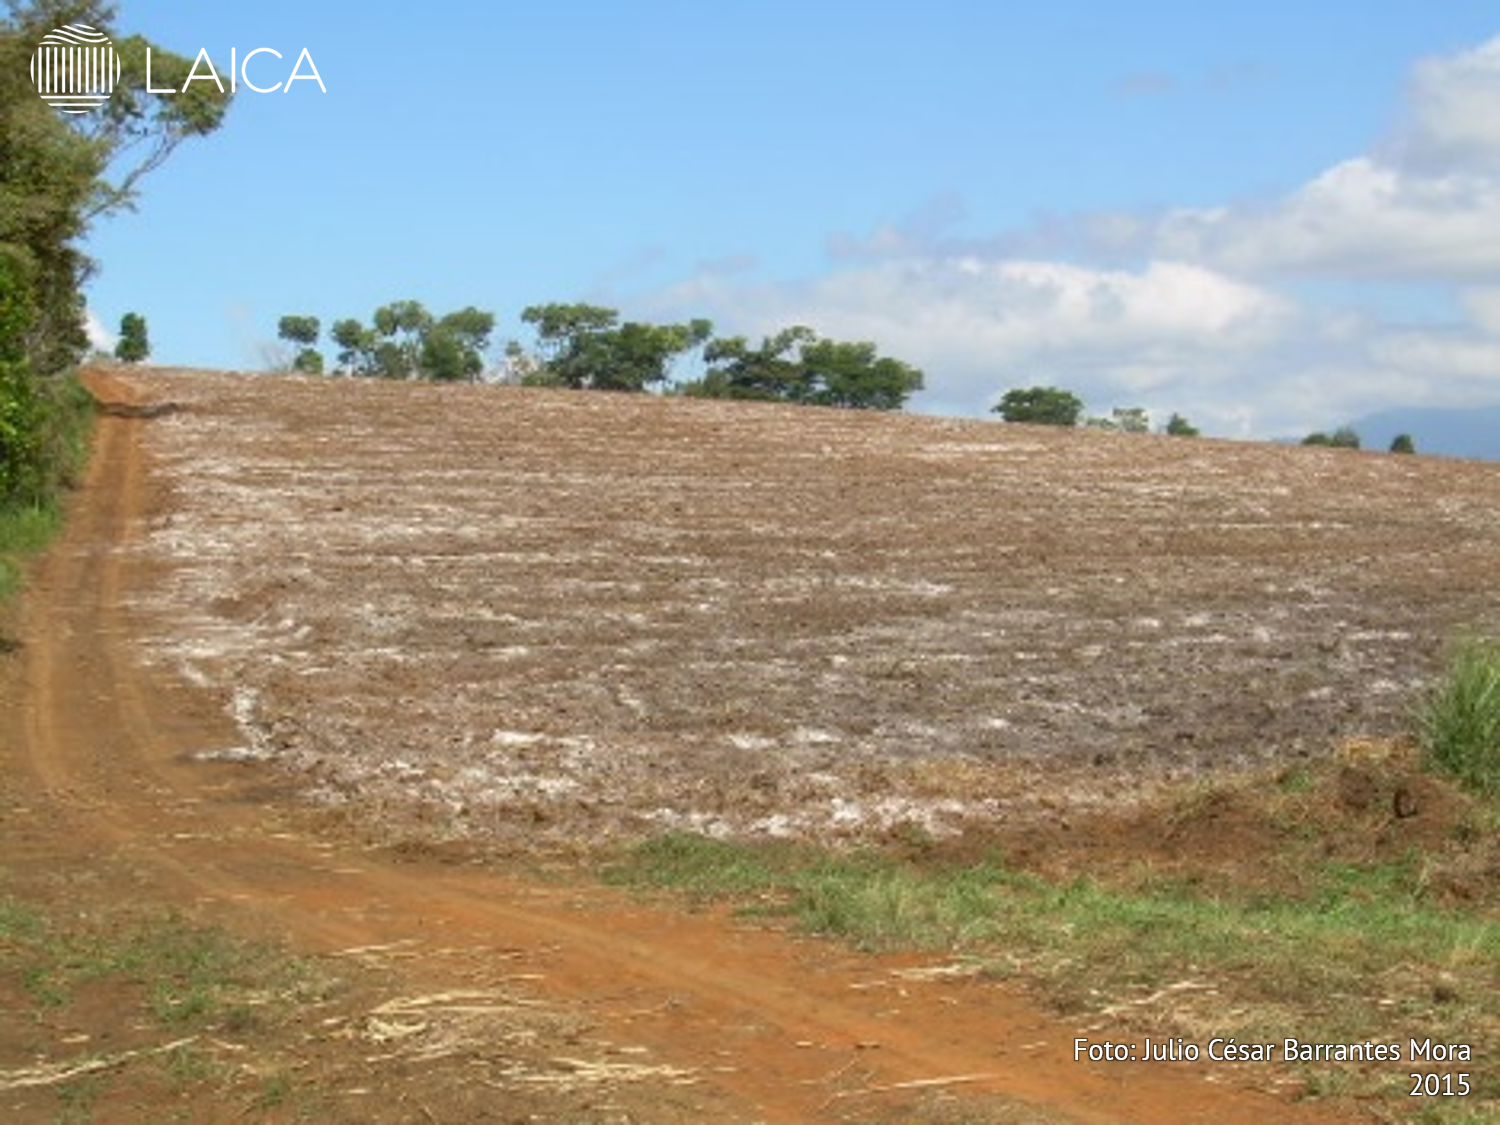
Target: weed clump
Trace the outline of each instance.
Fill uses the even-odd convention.
[[[1448,774],[1465,787],[1487,798],[1500,797],[1500,640],[1475,638],[1463,642],[1455,649],[1447,671],[1420,708],[1417,717],[1418,735],[1430,768]]]

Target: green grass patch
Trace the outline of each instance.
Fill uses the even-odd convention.
[[[698,900],[735,899],[747,910],[794,916],[805,930],[842,937],[863,948],[946,948],[960,946],[986,935],[996,914],[996,873],[987,868],[954,868],[941,872],[900,865],[875,853],[836,855],[802,844],[774,843],[750,846],[674,832],[641,844],[624,863],[609,869],[611,881],[634,887],[676,891]]]
[[[60,530],[62,498],[67,489],[76,485],[87,462],[95,413],[93,400],[74,374],[42,383],[38,388],[42,408],[36,420],[35,442],[37,463],[27,477],[28,486],[0,499],[0,605],[13,597],[19,589],[26,558],[46,548]]]
[[[313,995],[322,985],[308,967],[272,948],[241,941],[215,929],[194,925],[174,915],[59,924],[14,899],[0,899],[0,979],[8,979],[29,996],[38,1011],[61,1010],[86,1002],[92,994],[106,994],[126,1003],[132,1022],[145,1022],[171,1032],[215,1030],[252,1031],[259,1021],[294,999]]]
[[[0,604],[14,596],[20,589],[24,559],[46,547],[56,535],[61,525],[59,510],[55,505],[32,505],[8,510],[0,510]]]
[[[1192,879],[1137,869],[1110,882],[1088,877],[1057,882],[1011,868],[999,859],[960,866],[919,863],[874,852],[832,853],[801,845],[732,843],[674,834],[641,844],[608,872],[611,880],[631,887],[680,890],[700,899],[714,897],[789,918],[802,930],[839,937],[866,949],[915,948],[960,952],[1006,976],[1017,975],[1042,986],[1061,1010],[1082,1015],[1188,980],[1213,997],[1209,1009],[1216,1031],[1262,1042],[1291,1034],[1306,1041],[1362,1041],[1379,1032],[1471,1043],[1485,1058],[1500,1042],[1482,1045],[1483,1029],[1500,1026],[1500,996],[1493,987],[1500,960],[1500,923],[1486,910],[1455,910],[1427,900],[1420,855],[1380,864],[1312,863],[1294,893],[1234,886],[1205,889]],[[1494,1098],[1500,1089],[1481,1076],[1477,1095]]]
[[[1489,798],[1500,796],[1500,643],[1492,639],[1472,638],[1457,645],[1445,674],[1418,712],[1417,721],[1420,741],[1430,767],[1453,777],[1470,790]]]

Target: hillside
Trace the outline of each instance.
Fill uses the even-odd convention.
[[[146,397],[182,408],[140,423],[161,491],[137,561],[153,573],[133,609],[150,657],[219,692],[237,717],[246,745],[209,753],[275,758],[314,800],[377,809],[392,829],[560,846],[677,826],[747,834],[872,835],[915,825],[938,835],[974,821],[1128,798],[1161,778],[1325,755],[1346,738],[1400,733],[1416,691],[1455,632],[1499,625],[1492,561],[1500,555],[1500,466],[1429,459],[654,397],[236,376],[165,370],[129,374]]]

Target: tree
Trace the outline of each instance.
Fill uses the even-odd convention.
[[[319,319],[314,316],[287,315],[278,321],[278,337],[300,346],[292,364],[292,370],[308,374],[322,374],[324,370],[324,357],[314,346],[319,338],[321,327]]]
[[[853,409],[898,410],[910,395],[924,385],[921,371],[899,360],[879,356],[872,342],[843,342],[819,339],[803,345],[800,356],[803,373],[802,388],[792,401]]]
[[[1357,432],[1351,427],[1346,425],[1340,427],[1330,436],[1329,445],[1335,448],[1343,448],[1357,450],[1361,448],[1361,439]]]
[[[1335,448],[1357,449],[1361,448],[1361,441],[1356,431],[1348,426],[1341,426],[1331,434],[1321,431],[1310,434],[1301,443],[1306,446],[1317,446]]]
[[[1165,427],[1164,431],[1168,436],[1191,437],[1199,437],[1201,432],[1182,415],[1174,412]]]
[[[1392,441],[1388,451],[1394,454],[1413,454],[1417,452],[1414,440],[1409,433],[1400,433]]]
[[[420,367],[424,377],[437,381],[475,381],[484,370],[484,358],[495,323],[494,314],[471,307],[448,314],[427,328],[422,337]]]
[[[433,325],[433,317],[419,301],[402,299],[376,309],[372,317],[377,338],[373,354],[372,374],[391,379],[410,379],[420,376],[423,338]]]
[[[371,374],[376,337],[373,330],[366,327],[357,320],[349,318],[334,322],[330,330],[331,339],[340,347],[337,357],[340,368],[347,374]]]
[[[418,301],[406,300],[392,302],[375,310],[371,328],[352,318],[335,321],[329,334],[339,349],[337,358],[340,368],[349,374],[397,379],[425,379],[439,381],[475,380],[484,370],[484,356],[495,321],[494,314],[470,307],[436,318]]]
[[[221,122],[230,98],[211,83],[194,83],[188,94],[155,95],[134,84],[120,84],[103,108],[80,117],[64,117],[39,97],[29,75],[30,59],[44,34],[70,23],[85,23],[109,35],[124,63],[136,75],[147,46],[152,49],[153,76],[185,75],[191,64],[137,35],[123,40],[112,32],[113,9],[76,0],[12,0],[0,21],[0,502],[44,503],[67,480],[68,444],[60,419],[82,410],[69,405],[79,398],[60,377],[88,351],[82,288],[94,267],[79,246],[92,218],[130,206],[140,179],[162,163],[186,139],[212,132]]]
[[[221,123],[231,97],[209,82],[193,82],[186,93],[152,94],[140,83],[121,83],[101,109],[66,120],[38,97],[29,75],[30,58],[42,36],[66,23],[83,22],[110,35],[123,65],[133,74],[143,74],[145,50],[152,50],[153,85],[186,77],[193,63],[137,35],[123,39],[112,33],[113,9],[71,0],[35,0],[10,5],[9,15],[0,21],[0,243],[15,247],[23,255],[35,313],[27,333],[27,357],[38,378],[54,374],[76,363],[89,346],[84,328],[82,287],[94,265],[78,248],[92,218],[130,206],[141,178],[162,164],[183,141],[215,131]]]
[[[1006,422],[1071,427],[1076,426],[1083,409],[1083,402],[1070,392],[1049,386],[1009,390],[991,411],[1000,414]]]
[[[705,373],[701,379],[682,386],[682,392],[691,396],[781,401],[855,409],[900,410],[910,395],[923,386],[923,372],[901,361],[880,356],[871,342],[843,342],[823,339],[806,326],[794,326],[766,339],[754,349],[743,336],[712,340],[704,347]]]
[[[137,363],[146,359],[150,353],[146,320],[137,313],[130,312],[121,317],[120,334],[115,350],[115,357],[124,363]]]
[[[1138,434],[1150,433],[1150,417],[1146,409],[1141,407],[1123,408],[1113,408],[1110,417],[1098,417],[1086,419],[1085,425],[1091,428],[1121,433]]]
[[[671,364],[682,355],[705,343],[713,331],[710,321],[697,319],[681,324],[656,325],[634,322],[619,323],[617,310],[585,304],[554,303],[527,307],[521,316],[536,332],[540,366],[532,383],[584,389],[636,392],[666,382]]]
[[[708,369],[700,380],[683,386],[684,393],[699,397],[715,397],[748,400],[797,400],[805,380],[805,372],[800,355],[800,349],[816,340],[816,335],[810,328],[795,326],[762,340],[760,347],[751,349],[745,337],[714,339],[706,344],[703,356]]]

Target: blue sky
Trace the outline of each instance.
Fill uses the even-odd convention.
[[[147,315],[158,362],[255,370],[274,358],[276,321],[284,312],[367,319],[376,305],[412,296],[439,313],[472,304],[498,314],[498,338],[527,337],[518,315],[528,303],[590,299],[651,320],[710,316],[721,332],[756,335],[801,322],[838,338],[871,339],[928,374],[918,411],[979,415],[1009,387],[1049,382],[1076,390],[1097,413],[1121,404],[1184,412],[1213,434],[1259,436],[1326,428],[1390,405],[1482,405],[1500,402],[1500,19],[1491,3],[1290,3],[920,2],[687,3],[445,4],[427,17],[408,4],[196,3],[121,0],[117,32],[140,31],[183,55],[205,48],[226,72],[230,49],[276,48],[250,64],[257,85],[283,80],[305,47],[328,91],[302,80],[288,93],[240,93],[220,134],[187,147],[145,181],[138,209],[99,222],[88,243],[103,268],[90,286],[90,312],[108,329],[128,310]]]

